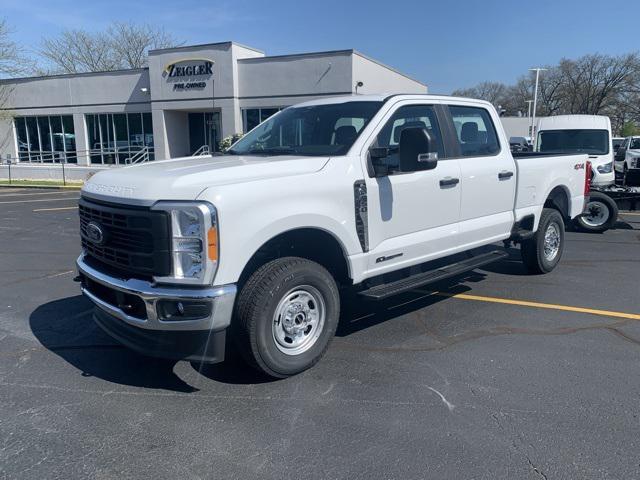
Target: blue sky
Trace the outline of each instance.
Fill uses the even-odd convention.
[[[595,0],[480,1],[466,0],[443,1],[421,0],[370,1],[350,0],[253,0],[0,0],[0,17],[5,17],[14,30],[14,39],[35,53],[42,38],[67,28],[102,29],[112,21],[131,21],[162,25],[176,37],[190,44],[232,40],[265,50],[268,55],[352,48],[394,67],[428,84],[432,93],[444,93],[485,80],[513,82],[531,66],[556,63],[562,57],[575,57],[589,53],[617,54],[629,52],[640,48],[640,2],[633,0],[624,2]]]

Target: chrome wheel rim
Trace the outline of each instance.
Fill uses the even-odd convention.
[[[581,218],[586,225],[593,227],[597,227],[604,224],[608,221],[609,217],[609,210],[606,205],[601,202],[596,201],[592,201],[587,203],[586,210],[589,213]]]
[[[545,232],[544,239],[544,254],[545,258],[549,261],[553,260],[558,254],[560,247],[560,230],[557,224],[554,222],[549,224]]]
[[[272,324],[272,330],[273,338],[278,349],[283,353],[289,355],[298,355],[307,351],[316,343],[324,328],[326,312],[324,298],[317,288],[307,285],[303,285],[291,290],[284,295],[278,304],[274,313]]]

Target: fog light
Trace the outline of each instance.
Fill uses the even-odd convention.
[[[205,301],[180,301],[162,300],[157,303],[156,307],[159,320],[165,321],[182,321],[197,320],[209,317],[212,311],[212,307],[211,302]]]

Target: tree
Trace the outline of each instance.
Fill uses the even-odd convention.
[[[640,123],[640,56],[637,52],[616,56],[594,54],[581,57],[577,59],[562,59],[556,66],[547,66],[539,77],[537,115],[546,116],[565,114],[582,114],[607,115],[611,118],[614,131],[620,130],[626,122]],[[490,100],[495,105],[501,105],[511,116],[520,111],[526,111],[526,102],[534,98],[535,77],[532,73],[518,79],[514,86],[506,86],[493,82],[483,82],[474,87],[453,93]]]
[[[92,33],[84,30],[65,30],[57,36],[43,39],[39,54],[45,59],[49,66],[46,71],[50,73],[75,73],[107,71],[130,68],[141,68],[147,65],[149,49],[165,48],[182,44],[161,28],[122,22],[115,22],[104,31]]]
[[[639,130],[637,126],[632,122],[625,122],[621,128],[620,131],[620,136],[625,137],[638,135]]]
[[[30,68],[31,64],[23,55],[23,51],[11,38],[11,31],[5,19],[0,19],[0,78],[11,77],[17,76],[26,73]],[[0,83],[0,122],[10,121],[14,115],[7,107],[10,97],[12,89],[7,83]],[[7,134],[0,137],[0,151],[3,150],[11,138],[11,129],[6,129]]]

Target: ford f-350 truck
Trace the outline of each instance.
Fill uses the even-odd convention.
[[[230,335],[249,364],[276,378],[293,375],[314,365],[327,349],[340,317],[340,288],[352,289],[364,298],[375,301],[468,271],[507,256],[501,242],[520,244],[523,262],[531,273],[548,273],[559,263],[564,247],[564,224],[582,213],[591,175],[586,155],[536,156],[513,157],[495,109],[486,101],[426,95],[357,96],[318,99],[287,108],[253,129],[224,155],[173,159],[97,173],[84,185],[79,205],[82,251],[77,263],[83,293],[96,304],[94,321],[122,344],[145,354],[201,362],[223,361],[226,337]]]

